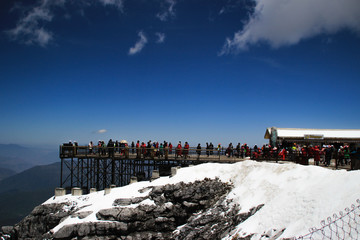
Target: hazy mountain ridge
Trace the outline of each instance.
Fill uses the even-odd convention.
[[[0,181],[0,226],[8,225],[12,225],[18,222],[28,214],[29,214],[34,207],[42,203],[46,199],[50,197],[54,194],[54,188],[59,185],[60,171],[60,162],[59,162],[48,165],[36,166],[17,174],[11,176]]]
[[[0,181],[11,176],[16,174],[16,172],[14,170],[7,168],[0,167]]]
[[[58,150],[54,148],[55,149],[49,149],[34,147],[25,147],[20,145],[14,144],[0,144],[0,168],[4,168],[9,169],[18,173],[25,170],[37,165],[43,165],[59,161]],[[4,179],[6,177],[0,173],[0,179]]]

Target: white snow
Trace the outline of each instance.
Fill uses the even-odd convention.
[[[269,231],[285,229],[282,238],[308,234],[308,229],[315,227],[320,227],[320,222],[354,203],[360,196],[360,171],[331,170],[316,166],[304,166],[291,163],[281,164],[247,161],[231,164],[210,163],[179,169],[174,177],[163,177],[151,182],[140,182],[122,187],[112,189],[110,194],[104,195],[104,190],[79,197],[68,195],[49,199],[44,204],[67,202],[71,202],[74,206],[83,207],[79,212],[92,211],[93,213],[83,219],[69,217],[53,229],[55,232],[65,225],[84,222],[97,221],[96,214],[100,209],[111,208],[115,199],[147,196],[150,190],[140,193],[138,190],[151,186],[174,184],[182,181],[186,183],[204,179],[218,177],[221,181],[234,183],[234,189],[226,196],[241,206],[241,212],[246,212],[253,207],[263,204],[265,205],[255,214],[237,227],[237,234],[254,233],[262,234]],[[145,200],[138,204],[155,204],[149,200]],[[133,204],[132,208],[139,205]]]

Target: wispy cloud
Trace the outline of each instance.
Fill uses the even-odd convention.
[[[109,6],[113,6],[117,7],[120,11],[123,11],[123,6],[124,8],[123,1],[124,0],[99,0],[100,2],[101,3],[106,6],[109,5]]]
[[[239,7],[249,4],[244,0],[227,0],[227,1],[224,5],[220,10],[218,13],[218,15],[222,15],[227,13],[236,11]]]
[[[157,14],[156,17],[160,19],[162,21],[166,21],[170,18],[176,17],[175,16],[175,10],[176,0],[164,0],[162,3],[162,11]]]
[[[220,54],[235,53],[247,49],[252,45],[265,42],[274,48],[296,44],[305,39],[321,34],[332,34],[344,29],[350,29],[360,33],[360,5],[358,0],[319,0],[315,1],[311,0],[292,1],[276,0],[255,0],[256,4],[253,13],[248,21],[240,31],[236,32],[232,38],[227,38]]]
[[[160,32],[156,32],[155,34],[157,37],[156,43],[163,43],[165,41],[165,37],[166,35],[165,34]]]
[[[25,8],[16,3],[11,11],[22,11],[22,17],[18,21],[14,28],[6,31],[5,32],[11,40],[19,42],[24,44],[31,45],[37,45],[45,47],[54,39],[54,33],[46,28],[46,24],[53,21],[54,17],[55,17],[54,10],[59,7],[64,8],[67,2],[72,3],[71,1],[67,0],[39,0],[33,7],[29,8]],[[123,7],[123,0],[97,0],[106,7],[107,5],[116,7],[122,11]],[[77,6],[90,6],[91,4],[84,2],[82,5],[81,1]],[[83,9],[80,9],[80,12],[83,12]],[[70,17],[68,14],[67,16],[69,19]]]
[[[129,55],[133,55],[139,53],[144,47],[148,41],[144,33],[142,32],[144,31],[140,31],[138,34],[139,38],[138,40],[133,47],[130,48],[128,53]]]
[[[53,38],[53,33],[45,29],[42,25],[46,22],[51,22],[54,16],[51,10],[52,7],[65,3],[62,1],[57,1],[51,2],[46,0],[42,0],[34,7],[30,10],[17,22],[16,27],[10,30],[6,31],[10,39],[24,43],[29,45],[32,44],[36,44],[45,47]],[[16,9],[20,9],[19,5]]]
[[[108,132],[107,131],[106,129],[101,129],[95,132],[101,134]]]

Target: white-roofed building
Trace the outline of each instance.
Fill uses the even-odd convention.
[[[343,144],[347,144],[358,145],[360,142],[360,129],[312,129],[290,128],[282,128],[272,127],[266,129],[264,138],[269,139],[270,145],[274,146],[278,144],[283,144],[284,142],[291,143],[317,144],[337,144],[335,145]]]

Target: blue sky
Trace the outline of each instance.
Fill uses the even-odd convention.
[[[30,145],[57,145],[70,140],[76,140],[81,143],[108,139],[187,141],[192,145],[209,141],[226,145],[230,142],[236,143],[261,144],[266,142],[263,138],[266,127],[337,128],[360,129],[358,106],[360,102],[360,3],[356,0],[319,0],[313,1],[251,0],[102,0],[80,1],[59,0],[15,1],[5,0],[0,3],[0,95],[2,116],[0,120],[0,143],[16,143]]]

